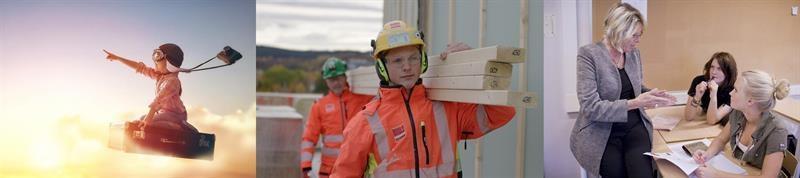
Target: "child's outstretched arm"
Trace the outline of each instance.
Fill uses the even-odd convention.
[[[148,67],[141,62],[136,61],[129,59],[124,58],[117,55],[113,53],[109,52],[104,49],[103,51],[107,54],[106,58],[110,61],[119,61],[129,67],[133,69],[137,72],[154,79],[157,78],[157,77],[159,73],[157,72],[152,68]]]
[[[135,70],[139,67],[139,66],[138,62],[128,59],[121,57],[108,51],[104,49],[103,52],[105,52],[107,54],[106,59],[108,59],[110,61],[119,61],[129,67]]]

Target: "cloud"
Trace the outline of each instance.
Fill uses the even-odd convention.
[[[299,50],[350,50],[367,51],[371,49],[369,42],[380,31],[382,23],[382,2],[377,1],[264,1],[259,1],[256,5],[256,44]]]
[[[256,4],[258,5],[265,4],[280,4],[295,5],[300,6],[321,8],[336,9],[355,9],[365,11],[370,11],[378,13],[382,13],[383,7],[382,9],[383,3],[382,1],[370,1],[348,0],[258,0]]]
[[[0,173],[4,175],[21,176],[66,177],[255,177],[256,171],[256,131],[255,102],[250,107],[224,116],[209,112],[205,107],[191,107],[187,110],[189,121],[202,132],[216,134],[215,156],[213,161],[185,159],[162,156],[127,153],[107,147],[109,125],[108,120],[101,120],[93,118],[86,118],[79,115],[65,116],[57,120],[50,129],[44,128],[48,133],[42,134],[28,145],[18,145],[30,147],[24,166],[13,167],[16,171]],[[131,120],[139,117],[140,113],[128,112],[117,114],[113,121]]]

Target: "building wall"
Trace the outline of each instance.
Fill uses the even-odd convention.
[[[648,86],[671,90],[687,90],[693,77],[702,73],[702,68],[705,63],[715,52],[722,51],[730,52],[736,60],[740,72],[752,69],[764,70],[780,78],[785,78],[796,84],[800,83],[800,49],[800,16],[792,16],[790,12],[792,6],[800,6],[800,2],[795,0],[735,1],[715,0],[702,0],[698,1],[651,1],[647,3],[648,17],[644,34],[639,46],[642,56],[645,81]],[[602,21],[611,5],[620,0],[596,0],[595,6],[604,10],[594,12],[595,18],[594,34],[596,39],[601,39]]]
[[[544,44],[543,48],[544,62],[544,94],[544,125],[544,160],[548,163],[544,165],[545,177],[580,177],[580,168],[570,150],[569,143],[570,132],[577,116],[576,75],[576,63],[577,49],[581,46],[592,43],[591,36],[591,22],[592,1],[561,1],[549,0],[544,2],[543,18],[544,22]]]

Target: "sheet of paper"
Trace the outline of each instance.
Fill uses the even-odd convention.
[[[670,131],[675,128],[678,124],[680,122],[681,118],[676,117],[664,116],[660,116],[658,115],[652,118],[652,120],[653,128],[657,130],[666,130]]]
[[[723,154],[718,154],[712,158],[707,164],[712,166],[717,169],[723,171],[736,174],[746,174],[746,170],[740,167],[730,160],[726,158]],[[694,162],[690,155],[686,154],[684,150],[683,152],[682,146],[690,143],[697,142],[697,140],[692,141],[673,143],[667,145],[671,151],[674,155],[678,155],[678,157],[687,158]],[[707,145],[711,145],[711,141],[707,139],[704,139],[701,141]]]
[[[647,155],[652,156],[657,159],[664,159],[669,161],[673,164],[679,167],[684,173],[684,174],[689,175],[697,169],[700,165],[695,163],[693,159],[690,157],[686,158],[688,157],[678,154],[670,153],[671,152],[661,153],[652,153],[648,152],[643,154]]]

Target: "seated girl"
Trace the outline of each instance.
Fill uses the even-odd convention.
[[[760,71],[747,71],[742,73],[740,78],[735,83],[735,87],[730,94],[732,111],[729,116],[729,122],[711,144],[706,151],[696,150],[693,157],[696,162],[704,165],[696,170],[695,174],[699,177],[777,177],[780,171],[787,143],[787,131],[771,112],[777,101],[786,97],[789,92],[789,85],[787,80],[775,80],[767,73]],[[761,176],[746,176],[724,172],[704,164],[720,152],[727,142],[733,151],[733,156],[750,165],[761,169]]]
[[[731,111],[729,94],[733,87],[736,80],[737,68],[736,63],[732,55],[726,52],[716,52],[706,63],[703,70],[704,74],[695,77],[692,82],[689,89],[687,103],[684,111],[684,115],[687,120],[702,119],[711,124],[720,124],[724,125],[728,122],[726,117]]]

